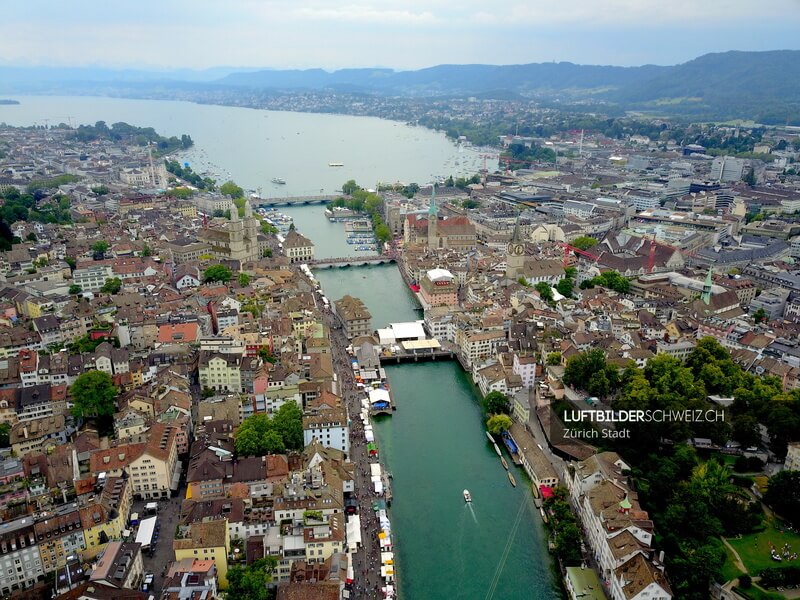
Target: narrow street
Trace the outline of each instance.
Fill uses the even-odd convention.
[[[340,387],[340,395],[344,399],[351,425],[350,459],[355,464],[355,494],[358,500],[358,512],[361,518],[362,532],[362,548],[352,556],[354,575],[354,583],[350,598],[359,599],[373,599],[384,598],[381,590],[383,583],[380,573],[380,549],[377,536],[379,529],[377,516],[372,507],[372,501],[379,498],[372,492],[369,467],[370,462],[378,462],[377,458],[370,461],[367,451],[362,422],[358,416],[361,410],[360,399],[365,393],[356,388],[350,358],[345,351],[349,343],[336,319],[330,311],[325,311],[325,321],[330,330],[334,367],[336,371]]]

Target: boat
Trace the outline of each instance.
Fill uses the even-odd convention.
[[[464,500],[468,503],[472,501],[471,495],[469,491],[465,489],[463,492]]]
[[[271,182],[275,184],[282,184],[280,185],[286,184],[286,183],[285,179],[276,177],[275,177],[271,179]]]
[[[330,162],[329,165],[329,167],[343,167],[344,165],[343,163],[339,162]]]
[[[514,477],[510,471],[508,473],[508,477],[510,482],[512,485],[512,486],[516,487],[516,481]]]
[[[486,435],[489,441],[494,444],[495,441],[492,435],[492,434],[487,431],[486,430]]]
[[[500,459],[502,464],[507,471],[509,468],[508,464],[504,457],[501,456]]]
[[[499,457],[502,457],[502,453],[501,453],[500,449],[496,443],[494,444],[494,448],[496,452]]]

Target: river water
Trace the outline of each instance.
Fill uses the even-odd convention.
[[[543,525],[531,498],[530,486],[523,471],[511,466],[519,487],[513,488],[494,450],[485,437],[482,412],[477,401],[477,394],[466,375],[455,360],[391,366],[386,369],[398,409],[389,417],[383,417],[374,424],[382,460],[393,475],[394,499],[391,512],[398,562],[400,592],[406,600],[474,599],[527,599],[542,600],[556,598]],[[394,265],[321,270],[314,272],[327,296],[333,301],[348,293],[362,299],[372,314],[374,328],[385,327],[388,323],[421,318],[416,302]],[[462,493],[467,487],[474,501],[466,506]],[[313,212],[320,208],[304,207],[295,210]],[[316,222],[312,217],[307,217],[307,226]],[[306,231],[313,239],[315,230]]]
[[[516,600],[549,600],[557,597],[543,527],[530,496],[530,486],[522,472],[512,466],[519,487],[512,488],[495,452],[487,441],[474,387],[455,361],[394,366],[386,368],[399,410],[375,424],[382,459],[393,474],[395,500],[391,511],[401,593],[405,600],[481,599]],[[190,134],[197,145],[184,157],[198,172],[209,169],[250,189],[262,188],[263,196],[330,193],[351,177],[366,187],[381,181],[430,182],[434,176],[476,173],[479,159],[476,151],[460,150],[438,133],[372,118],[273,112],[175,102],[94,98],[23,97],[19,106],[0,106],[0,124],[25,125],[65,122],[84,123],[124,121],[137,126],[151,126],[164,135]],[[332,301],[348,293],[362,298],[373,315],[373,327],[421,318],[414,299],[394,265],[316,271],[324,291]],[[297,228],[315,242],[317,257],[354,255],[344,240],[342,224],[328,223],[319,205],[283,209],[294,217]],[[284,177],[288,184],[279,188],[269,183],[271,177]],[[468,487],[473,497],[472,505],[465,505],[461,491]],[[333,161],[346,163],[342,168],[327,167]]]

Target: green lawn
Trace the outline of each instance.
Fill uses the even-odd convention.
[[[786,597],[778,593],[767,592],[755,586],[745,590],[735,586],[734,590],[741,595],[750,600],[784,600]]]
[[[744,574],[736,567],[734,558],[732,553],[727,546],[723,546],[725,550],[727,558],[722,567],[722,576],[724,582],[730,581]]]
[[[764,522],[767,529],[759,533],[746,535],[738,539],[727,538],[729,543],[737,552],[752,576],[757,575],[759,571],[766,568],[793,565],[800,566],[800,559],[790,562],[785,560],[781,563],[772,560],[770,553],[770,542],[779,550],[787,543],[791,546],[793,552],[800,552],[800,535],[785,530],[779,532],[779,527],[783,529],[782,525],[773,518],[767,517]],[[735,567],[727,561],[724,570],[727,574],[730,569]]]

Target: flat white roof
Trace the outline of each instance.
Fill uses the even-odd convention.
[[[390,400],[390,395],[388,390],[382,389],[370,389],[369,392],[369,397],[370,403],[373,403],[382,401],[389,402]]]
[[[438,340],[434,339],[427,339],[423,340],[411,340],[402,342],[401,344],[404,350],[409,351],[424,349],[437,349],[441,347],[441,345]]]
[[[135,541],[143,546],[148,546],[150,545],[155,528],[157,517],[153,516],[140,521],[139,527]]]
[[[454,279],[454,275],[449,271],[445,269],[439,268],[435,268],[427,271],[427,275],[430,280],[434,282],[438,280],[450,280]]]
[[[425,332],[422,325],[423,321],[415,321],[413,322],[390,323],[390,327],[394,333],[394,337],[398,340],[414,338],[425,338]]]

